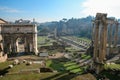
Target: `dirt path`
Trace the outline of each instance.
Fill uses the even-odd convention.
[[[54,54],[53,55],[48,57],[50,59],[60,58],[64,56],[64,53],[56,52],[58,53]]]

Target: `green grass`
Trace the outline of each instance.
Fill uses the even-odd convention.
[[[114,75],[116,74],[111,74],[110,71],[104,71],[100,74],[104,76],[105,76],[111,80],[120,80],[120,76]]]
[[[88,44],[91,40],[90,39],[82,37],[83,38],[79,37],[79,39],[87,42]]]
[[[73,73],[77,73],[82,74],[84,71],[83,72],[83,68],[82,68],[77,64],[73,62],[70,61],[64,64],[66,70],[68,70]]]
[[[112,69],[120,70],[120,64],[105,64],[104,67],[106,70],[109,69],[113,70]]]
[[[52,64],[52,60],[47,60],[46,63],[46,67],[48,67]]]
[[[8,73],[17,72],[18,72],[22,70],[29,69],[37,69],[35,68],[39,69],[40,67],[40,65],[38,64],[34,64],[27,66],[25,65],[27,64],[19,64],[21,65],[17,65],[12,68],[8,71],[11,71]]]
[[[67,67],[66,66],[66,70],[71,70],[76,68],[80,68],[79,65],[72,65]]]
[[[39,36],[37,37],[38,47],[43,46],[48,46],[52,45],[53,41],[54,42],[56,41],[52,39],[47,37],[48,36]]]
[[[81,40],[86,42],[89,43],[91,42],[91,40],[87,38],[83,37],[71,36],[65,36],[67,37],[63,37],[61,38],[68,39],[66,38],[74,40],[77,42],[81,41]]]
[[[75,69],[74,69],[69,72],[75,73],[78,73],[82,74],[83,72],[83,70],[79,68]]]
[[[55,60],[51,60],[47,61],[47,67],[51,67],[53,69],[61,72],[61,70],[61,69],[65,71],[62,71],[62,72],[66,71],[64,72],[69,71],[75,73],[79,72],[83,73],[84,72],[82,67],[81,69],[80,66],[74,62],[69,61],[67,62],[58,62]]]
[[[7,65],[9,65],[13,62],[9,61],[4,62],[0,63],[0,70],[4,69],[5,68],[9,66]]]
[[[66,62],[68,63],[64,64],[65,67],[68,66],[77,64],[74,62]]]
[[[81,50],[82,49],[74,48],[72,46],[70,47],[66,47],[65,50],[69,50],[68,51],[73,53]]]
[[[33,69],[40,68],[40,64],[33,64],[29,66],[25,66],[27,65],[23,63],[19,65],[14,66],[13,68],[9,69],[9,74],[5,74],[7,75],[1,78],[0,76],[0,80],[42,80],[40,79],[49,80],[57,80],[55,79],[60,80],[70,80],[70,79],[74,77],[72,76],[76,76],[76,74],[70,75],[69,76],[69,72],[82,74],[84,72],[83,69],[84,68],[79,67],[79,65],[74,62],[65,60],[63,59],[53,59],[51,60],[46,60],[46,67],[48,67],[54,70],[55,70],[59,71],[55,73],[39,73],[39,74],[31,72],[27,73],[29,72],[25,73],[18,73],[17,72],[21,71],[19,70],[28,69]],[[0,69],[2,69],[6,67],[13,62],[9,61],[8,61],[4,63],[0,63]],[[15,73],[16,71],[17,74],[13,74],[11,73]],[[75,80],[74,78],[73,80]]]
[[[12,68],[7,70],[9,71],[4,77],[0,77],[0,80],[39,80],[46,77],[51,76],[57,73],[46,73],[42,74],[42,73],[39,74],[30,72],[28,73],[29,72],[25,73],[18,73],[22,70],[29,69],[34,69],[38,68],[36,69],[40,68],[40,64],[33,64],[28,66],[27,67],[25,63],[20,63],[22,64],[16,65]],[[9,67],[7,66],[13,63],[12,61],[7,61],[3,63],[0,63],[0,70],[4,70],[2,69]],[[17,74],[14,74],[15,73]]]
[[[33,69],[40,68],[40,65],[38,64],[33,64],[28,66],[27,67],[25,63],[20,63],[22,64],[16,65],[12,68],[7,71],[9,71],[8,74],[17,73],[21,71],[21,70],[28,69]],[[2,69],[9,67],[7,66],[13,63],[12,61],[7,61],[4,63],[0,63],[0,70],[4,70]]]
[[[46,37],[48,36],[38,36],[37,39],[38,44],[42,43],[40,44],[45,43],[45,40],[49,39]]]
[[[57,73],[39,73],[41,74],[33,73],[28,73],[30,74],[27,73],[25,74],[21,74],[7,75],[5,76],[0,78],[0,80],[40,80],[45,78],[51,76],[55,75]]]
[[[65,62],[61,62],[54,60],[48,60],[47,63],[47,67],[49,67],[53,69],[54,70],[58,70],[56,71],[60,72],[62,72],[60,71],[65,69],[63,65],[64,63]]]
[[[91,57],[91,56],[83,54],[81,56],[82,59],[90,59]]]

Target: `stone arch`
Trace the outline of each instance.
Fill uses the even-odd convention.
[[[21,36],[17,36],[16,41],[17,48],[17,52],[25,52],[25,50],[24,47],[25,49],[24,42],[25,44],[24,37]]]
[[[19,39],[23,40],[24,44],[23,42],[24,46],[24,52],[29,53],[35,53],[37,56],[37,28],[36,28],[37,26],[33,24],[3,24],[5,25],[1,25],[1,32],[3,43],[2,41],[3,47],[3,52],[8,53],[17,53],[19,52],[19,48],[18,43]]]

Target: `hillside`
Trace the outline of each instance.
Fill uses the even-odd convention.
[[[53,33],[56,27],[57,31],[57,35],[79,35],[81,37],[85,37],[90,38],[91,37],[92,25],[91,20],[94,18],[91,16],[89,16],[85,18],[77,18],[79,19],[74,18],[68,19],[64,18],[61,20],[57,22],[57,21],[50,22],[42,23],[38,26],[38,35],[47,35],[47,33]]]

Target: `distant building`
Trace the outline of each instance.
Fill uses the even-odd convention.
[[[15,24],[30,24],[31,22],[32,21],[28,20],[18,19],[20,20],[17,20],[16,19]]]

